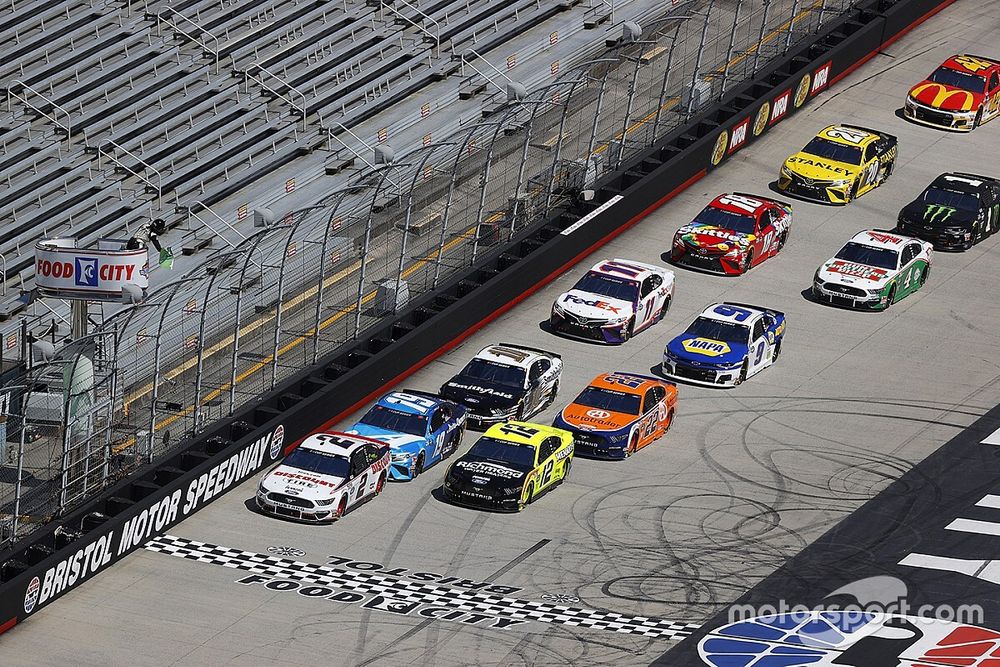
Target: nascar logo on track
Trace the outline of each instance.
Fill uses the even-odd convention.
[[[713,667],[796,667],[830,665],[845,667],[929,667],[933,665],[960,665],[968,667],[990,667],[998,662],[996,656],[1000,655],[1000,633],[976,626],[929,618],[850,611],[812,611],[759,617],[732,623],[712,631],[700,641],[698,649],[702,662]]]
[[[713,357],[724,355],[732,350],[727,343],[710,339],[702,338],[695,338],[693,339],[684,339],[681,343],[685,350],[689,352]]]

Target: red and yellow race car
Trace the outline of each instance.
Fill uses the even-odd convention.
[[[970,55],[957,55],[947,60],[926,79],[912,88],[909,92],[903,111],[905,117],[915,122],[953,130],[967,132],[1000,115],[1000,60]]]
[[[598,375],[555,419],[553,425],[573,433],[575,453],[587,457],[610,459],[623,459],[664,435],[672,422],[676,405],[677,389],[674,384],[657,378],[623,372]]]

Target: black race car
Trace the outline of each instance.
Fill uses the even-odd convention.
[[[945,173],[936,178],[916,200],[907,205],[900,211],[897,226],[901,233],[931,242],[936,248],[944,250],[966,250],[993,233],[1000,227],[1000,181],[991,177],[962,173]]]
[[[482,428],[511,419],[525,419],[547,407],[556,398],[562,366],[561,357],[557,354],[513,344],[501,343],[484,348],[466,365],[464,369],[441,387],[439,394],[452,401],[465,405],[468,410],[468,423],[470,427]]]

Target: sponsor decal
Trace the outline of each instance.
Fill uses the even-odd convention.
[[[274,555],[284,557],[302,557],[306,555],[306,551],[289,546],[276,546],[272,545],[267,548],[267,552]]]
[[[837,260],[827,267],[828,272],[879,282],[885,279],[889,273],[886,270],[859,264],[842,261]]]
[[[816,167],[840,174],[847,175],[851,175],[850,171],[827,162],[799,155],[795,155],[788,158],[787,162],[791,164],[798,164]]]
[[[697,236],[707,236],[735,242],[741,242],[745,241],[745,236],[715,227],[709,226],[692,225],[681,229],[680,232],[683,236],[684,240],[694,243],[698,242]]]
[[[555,457],[556,461],[561,461],[568,458],[572,455],[574,451],[574,447],[572,445],[560,450],[555,453]]]
[[[971,92],[960,89],[949,89],[942,84],[934,82],[927,82],[914,88],[911,93],[913,97],[934,108],[941,108],[954,97],[961,98],[961,102],[955,105],[957,110],[964,111],[970,111],[975,104],[975,97]],[[924,95],[925,91],[934,91],[932,98],[930,94]]]
[[[268,477],[275,477],[289,480],[289,484],[295,484],[299,482],[304,482],[308,486],[323,486],[335,489],[339,487],[341,483],[335,483],[316,477],[306,474],[290,471],[295,469],[283,470],[279,469],[272,472]]]
[[[758,111],[754,120],[753,129],[753,134],[755,137],[759,137],[767,127],[771,112],[771,107],[768,102],[764,102]]]
[[[617,315],[620,313],[620,308],[616,307],[609,303],[601,300],[589,300],[581,298],[571,294],[566,294],[563,300],[566,303],[574,303],[580,305],[584,305],[597,308],[608,312]]]
[[[751,119],[748,117],[732,128],[731,137],[729,144],[728,154],[732,154],[741,148],[747,141]]]
[[[954,62],[955,62],[971,72],[979,72],[988,69],[994,65],[995,63],[971,56],[965,55],[954,57]]]
[[[476,384],[466,384],[452,381],[447,384],[447,386],[463,390],[500,397],[501,398],[514,399],[514,394],[500,390],[490,387],[486,387]]]
[[[724,342],[700,337],[698,338],[686,339],[681,341],[683,348],[687,351],[691,353],[714,357],[723,355],[731,351],[730,346]]]
[[[465,461],[461,460],[455,463],[455,467],[463,469],[473,473],[480,473],[508,479],[513,479],[521,477],[523,473],[519,471],[495,464],[481,461]]]
[[[269,452],[272,460],[276,460],[281,454],[284,440],[284,426],[279,424],[276,428],[272,435]]]
[[[805,102],[809,94],[811,79],[810,75],[808,73],[803,75],[795,91],[793,102],[795,109],[800,108]]]
[[[788,113],[792,92],[790,88],[778,96],[774,99],[771,113],[770,124],[772,125],[784,117]]]
[[[93,294],[97,298],[113,294],[120,294],[123,284],[128,283],[144,289],[148,286],[148,256],[145,248],[138,250],[106,251],[96,249],[82,250],[71,246],[76,242],[63,239],[40,241],[35,248],[35,261],[36,283],[40,290],[51,295],[57,295],[63,292],[78,296],[82,292]]]
[[[35,576],[30,581],[26,590],[24,600],[24,609],[26,614],[30,614],[34,608],[39,598],[40,584],[39,577]]]
[[[902,243],[903,239],[897,236],[881,232],[871,231],[867,231],[866,234],[872,239],[879,242],[890,244],[898,244]]]
[[[718,165],[722,160],[725,157],[729,139],[728,135],[728,131],[723,131],[718,137],[714,146],[711,158],[711,165]]]
[[[540,596],[541,599],[547,602],[552,602],[560,604],[571,604],[580,602],[580,598],[576,596],[567,594],[557,594],[545,593]]]
[[[930,223],[939,222],[946,222],[953,214],[957,212],[956,208],[947,206],[932,204],[927,204],[923,220]]]
[[[826,88],[829,83],[829,77],[832,65],[832,61],[829,61],[815,71],[811,89],[811,94],[814,95]]]
[[[25,591],[26,613],[30,613],[107,567],[112,561],[146,542],[154,534],[190,515],[211,499],[227,490],[261,468],[265,462],[272,436],[268,434],[257,439],[187,484],[186,488],[179,488],[133,515],[120,527],[101,533],[79,548],[72,554],[47,569],[44,574],[31,580]],[[31,590],[37,587],[37,596]],[[40,588],[35,580],[40,578]]]
[[[607,411],[603,410],[595,409],[591,409],[586,412],[586,416],[595,419],[600,420],[604,420],[610,417],[611,413]]]

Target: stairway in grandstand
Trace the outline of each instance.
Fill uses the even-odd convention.
[[[181,226],[193,211],[212,218],[205,210],[307,155],[329,149],[331,137],[374,117],[431,83],[452,79],[464,105],[483,105],[485,82],[463,76],[461,54],[474,50],[478,57],[538,26],[567,25],[580,30],[608,18],[605,6],[597,0],[510,0],[499,4],[490,0],[137,0],[9,0],[0,6],[0,88],[7,101],[0,112],[0,259],[4,288],[0,303],[0,321],[16,315],[29,300],[33,274],[33,245],[42,237],[70,236],[87,245],[101,238],[124,238],[150,218],[164,218],[171,229]],[[205,253],[212,234],[187,249]]]

